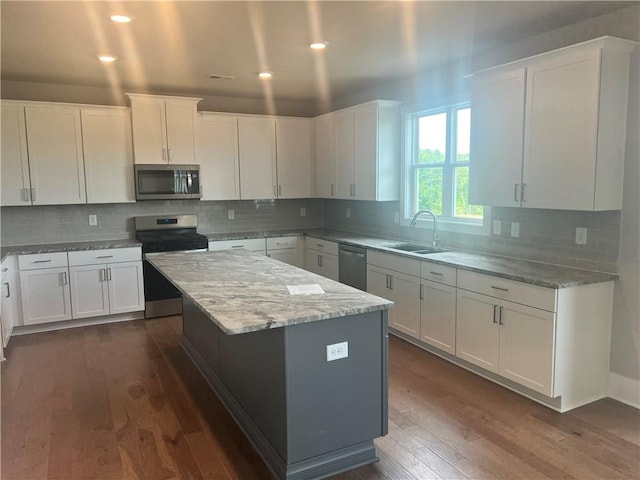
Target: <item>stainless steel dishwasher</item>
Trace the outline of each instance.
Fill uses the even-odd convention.
[[[366,249],[350,245],[339,243],[339,282],[346,284],[364,291],[367,289],[366,258]]]

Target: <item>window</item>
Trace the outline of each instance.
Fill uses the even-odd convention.
[[[407,111],[405,124],[407,141],[405,169],[405,222],[411,219],[417,211],[427,209],[433,211],[438,217],[442,229],[472,233],[480,233],[484,218],[484,206],[469,204],[469,173],[470,145],[471,109],[469,103],[459,103],[453,105],[436,109]]]

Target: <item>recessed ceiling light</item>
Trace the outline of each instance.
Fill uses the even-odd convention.
[[[98,56],[98,58],[101,62],[106,63],[111,63],[116,61],[117,59],[117,57],[112,55],[102,55]]]
[[[311,44],[310,43],[310,48],[316,50],[322,50],[326,48],[328,44],[328,42],[315,42]]]
[[[267,71],[263,71],[258,74],[259,78],[266,79],[270,78],[273,76],[273,72]]]
[[[113,15],[109,18],[114,22],[119,23],[128,23],[132,21],[132,17],[125,15]]]

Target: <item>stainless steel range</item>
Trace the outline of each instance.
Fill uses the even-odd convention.
[[[142,254],[161,252],[182,251],[206,251],[208,246],[207,237],[197,233],[197,215],[185,214],[187,215],[157,216],[139,216],[135,218],[136,239],[142,243]],[[182,297],[180,292],[145,259],[143,263],[144,275],[145,309],[145,318],[152,318],[180,314],[182,313]]]

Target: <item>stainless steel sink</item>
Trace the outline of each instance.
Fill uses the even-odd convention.
[[[408,243],[403,244],[393,244],[387,245],[387,248],[421,255],[426,255],[434,253],[443,252],[447,250],[435,247],[430,247],[423,245]]]

